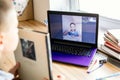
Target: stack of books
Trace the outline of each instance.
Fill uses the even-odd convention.
[[[109,29],[111,30],[107,30],[104,35],[104,45],[101,45],[101,49],[106,53],[109,55],[110,55],[118,59],[119,61],[120,59],[120,29]]]

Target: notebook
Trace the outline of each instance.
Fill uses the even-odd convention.
[[[52,51],[52,59],[53,61],[57,61],[59,62],[73,64],[83,66],[89,66],[97,50],[97,46],[98,32],[98,20],[99,16],[98,14],[88,13],[69,12],[62,11],[48,11],[48,28],[49,26],[50,39]],[[88,50],[85,49],[90,49],[90,51]],[[90,54],[87,54],[88,53]]]

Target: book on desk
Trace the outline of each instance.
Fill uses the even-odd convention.
[[[23,80],[44,80],[44,78],[46,78],[50,80],[52,80],[51,71],[51,60],[50,55],[49,38],[49,33],[42,31],[37,30],[37,31],[30,28],[31,29],[23,27],[21,28],[20,26],[19,31],[19,36],[20,38],[17,49],[16,48],[15,55],[16,61],[20,62],[21,65],[19,71],[20,79]]]
[[[120,66],[120,44],[119,46],[120,41],[119,43],[120,37],[120,29],[109,29],[111,30],[107,30],[104,34],[104,44],[101,45],[100,50],[108,55],[108,61],[113,64],[117,66]]]
[[[109,29],[111,30],[107,30],[104,35],[104,45],[101,45],[101,49],[107,53],[107,54],[112,56],[120,60],[120,47],[119,43],[120,37],[120,29]]]

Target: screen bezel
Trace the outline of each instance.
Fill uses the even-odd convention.
[[[97,48],[98,34],[98,29],[99,15],[98,14],[90,13],[84,13],[76,12],[62,11],[53,11],[49,10],[47,11],[48,23],[48,29],[50,34],[50,38],[51,44],[52,46],[52,43],[67,44],[65,45],[75,46],[79,46],[92,47]],[[54,14],[65,15],[70,15],[79,16],[83,16],[96,17],[96,35],[95,44],[82,42],[78,42],[66,40],[55,39],[51,38],[51,35],[50,26],[51,28],[50,23],[50,14]]]

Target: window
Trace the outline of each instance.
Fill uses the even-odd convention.
[[[59,10],[64,11],[62,10],[69,11],[69,0],[49,0],[50,2],[50,10]]]
[[[119,9],[120,5],[119,0],[79,0],[79,6],[81,11],[90,12],[98,13],[102,16],[114,19],[116,19],[120,20],[120,10]]]
[[[119,9],[120,5],[119,0],[50,0],[50,9],[53,10],[65,10],[70,11],[68,10],[73,11],[81,11],[93,13],[97,13],[100,14],[100,15],[108,18],[120,20],[120,11]]]

